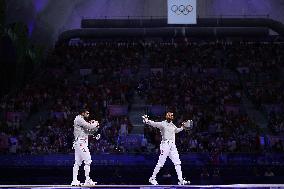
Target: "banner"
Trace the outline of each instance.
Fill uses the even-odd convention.
[[[197,6],[196,5],[196,0],[168,0],[168,24],[195,24],[197,23],[196,10]]]

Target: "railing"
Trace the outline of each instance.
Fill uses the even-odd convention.
[[[163,19],[167,18],[167,15],[160,15],[142,16],[144,15],[136,16],[132,16],[128,15],[122,16],[115,15],[117,16],[110,16],[104,15],[106,16],[87,17],[82,17],[82,19]],[[237,15],[231,14],[233,15],[225,14],[222,14],[218,15],[201,15],[203,16],[197,15],[197,18],[270,18],[270,15],[268,14],[255,14],[257,15],[249,14]]]

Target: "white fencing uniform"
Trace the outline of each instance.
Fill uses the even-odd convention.
[[[90,179],[89,175],[90,171],[90,166],[91,162],[92,162],[90,153],[88,147],[88,135],[92,134],[93,131],[97,131],[98,129],[98,123],[92,123],[92,124],[85,121],[83,116],[79,115],[75,117],[74,124],[74,136],[75,138],[73,146],[75,150],[75,163],[73,169],[73,181],[77,181],[78,172],[79,168],[83,161],[84,161],[85,165],[84,168],[85,172],[86,180]]]
[[[148,119],[145,123],[156,128],[159,128],[162,136],[162,140],[160,146],[160,154],[158,162],[154,170],[153,174],[151,178],[156,180],[156,176],[160,169],[164,164],[168,156],[174,164],[178,177],[179,180],[183,180],[182,175],[181,167],[181,163],[177,149],[175,143],[175,134],[183,130],[183,128],[178,128],[171,122],[164,121],[160,122],[156,122],[149,120]]]

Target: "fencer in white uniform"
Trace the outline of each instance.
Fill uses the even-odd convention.
[[[174,117],[172,112],[167,112],[166,115],[166,120],[161,122],[156,122],[149,120],[147,115],[142,116],[143,120],[144,123],[154,127],[159,128],[161,133],[162,139],[160,146],[160,154],[158,162],[154,170],[152,175],[149,180],[150,184],[157,185],[158,183],[156,179],[156,176],[161,168],[162,168],[168,156],[174,164],[175,165],[175,169],[177,173],[179,182],[177,183],[180,185],[190,184],[190,182],[185,180],[182,176],[181,166],[181,162],[180,160],[178,151],[175,144],[175,134],[180,132],[184,129],[184,127],[183,123],[181,128],[176,127],[173,123],[172,120],[173,122]]]
[[[94,120],[88,122],[84,119],[89,117],[89,113],[88,110],[82,110],[80,114],[79,116],[78,114],[74,120],[74,141],[73,146],[75,150],[75,162],[73,168],[73,180],[71,184],[73,186],[80,186],[81,184],[77,179],[79,168],[84,160],[84,164],[85,175],[86,179],[84,185],[94,185],[97,183],[93,181],[92,180],[89,175],[91,162],[92,162],[90,153],[88,147],[88,136],[91,135],[98,130],[99,126],[98,122]]]

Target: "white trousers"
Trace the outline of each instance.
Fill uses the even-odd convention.
[[[88,139],[86,138],[78,138],[78,140],[74,143],[75,155],[75,164],[79,165],[80,166],[84,160],[84,163],[90,165],[91,163],[92,162],[90,153],[88,147]]]
[[[74,142],[75,156],[75,162],[73,168],[73,181],[77,181],[77,179],[79,168],[84,160],[85,165],[84,167],[86,180],[88,180],[90,179],[89,175],[90,171],[90,166],[91,162],[92,162],[90,153],[88,147],[88,138],[78,138],[77,141]]]
[[[160,154],[157,166],[163,167],[164,164],[167,158],[168,156],[174,164],[175,165],[180,165],[181,163],[179,156],[179,154],[176,147],[175,142],[170,140],[166,140],[168,141],[162,141],[160,145]]]
[[[177,149],[174,141],[169,140],[167,141],[162,141],[160,147],[160,151],[161,151],[158,162],[155,168],[151,177],[151,179],[155,179],[158,173],[163,166],[168,156],[174,164],[178,177],[178,178],[181,182],[182,178],[181,163]]]

